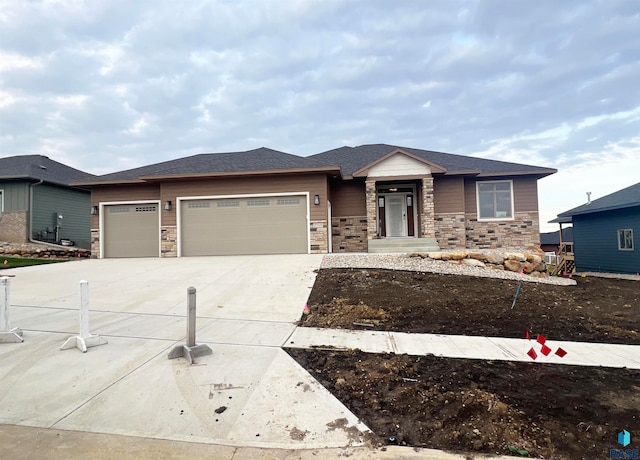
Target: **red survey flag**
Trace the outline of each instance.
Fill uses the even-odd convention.
[[[560,347],[556,350],[555,354],[562,358],[563,357],[568,353]]]
[[[539,334],[538,334],[537,338],[537,342],[541,344],[542,345],[544,345],[546,341],[546,339],[543,335]]]
[[[535,348],[531,348],[527,353],[527,355],[531,357],[534,360],[536,360],[537,356],[537,354],[534,349]]]
[[[546,356],[547,356],[551,353],[552,349],[545,345],[542,345],[541,349],[541,353]]]

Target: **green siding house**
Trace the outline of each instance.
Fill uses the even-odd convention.
[[[69,186],[71,182],[90,177],[91,175],[62,164],[41,155],[26,155],[0,158],[0,242],[18,243],[37,242],[60,244],[64,243],[86,249],[90,249],[90,192],[82,188]]]

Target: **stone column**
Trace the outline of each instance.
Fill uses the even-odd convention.
[[[421,199],[420,229],[421,231],[420,237],[425,238],[435,238],[434,206],[433,183],[433,176],[427,176],[422,178]]]
[[[366,180],[366,200],[367,222],[367,239],[374,239],[377,235],[377,210],[376,187],[376,180]]]

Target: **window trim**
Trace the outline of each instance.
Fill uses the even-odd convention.
[[[515,213],[514,190],[513,182],[512,178],[507,180],[496,180],[476,181],[476,199],[477,221],[483,221],[487,222],[496,221],[511,221],[515,220]],[[480,202],[480,197],[479,184],[495,184],[498,183],[510,183],[510,191],[511,217],[481,217]]]
[[[4,190],[2,189],[0,189],[0,216],[4,211]]]
[[[618,250],[623,251],[634,251],[634,244],[633,229],[631,228],[627,228],[623,229],[618,229],[617,232],[617,238]],[[630,242],[631,240],[631,247],[622,247],[621,244],[621,235],[625,234],[622,232],[630,232],[631,237]],[[626,242],[626,237],[625,240]]]

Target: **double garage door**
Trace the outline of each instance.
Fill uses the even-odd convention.
[[[307,197],[303,195],[180,200],[179,233],[182,256],[308,253]],[[104,257],[158,257],[160,250],[160,210],[158,204],[104,205]]]
[[[211,255],[308,253],[307,196],[295,196],[251,197],[220,199],[181,200],[180,221],[181,256]]]

